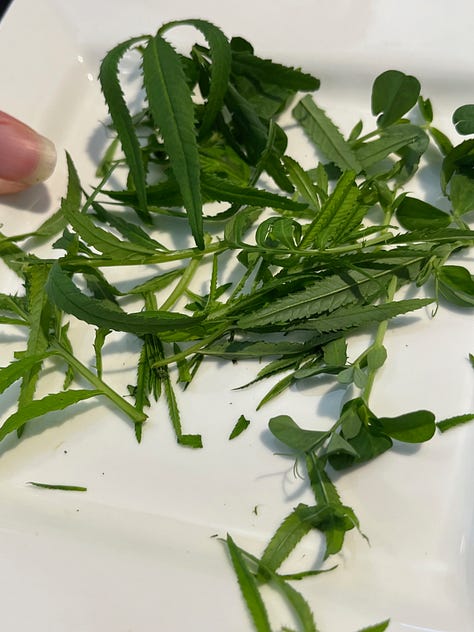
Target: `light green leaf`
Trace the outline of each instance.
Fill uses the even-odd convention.
[[[349,170],[358,173],[363,169],[362,168],[355,154],[338,129],[322,109],[318,107],[310,95],[306,95],[293,109],[293,115],[303,128],[314,144],[321,150],[328,160],[335,163],[343,172]]]

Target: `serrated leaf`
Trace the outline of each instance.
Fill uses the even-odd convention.
[[[185,77],[179,56],[171,46],[159,33],[154,37],[150,38],[143,54],[143,78],[152,117],[163,138],[163,142],[186,209],[190,227],[197,246],[202,250],[204,246],[199,156],[197,145],[196,131],[194,125],[194,108],[190,89]]]
[[[119,310],[110,308],[101,301],[87,296],[81,292],[66,273],[61,268],[56,262],[52,268],[46,284],[46,290],[50,299],[61,309],[79,319],[102,328],[133,333],[140,335],[151,333],[169,334],[172,339],[180,339],[179,329],[184,328],[191,337],[197,334],[203,334],[202,329],[198,323],[199,319],[181,314],[164,311],[144,311],[136,313],[126,313]]]
[[[119,239],[109,231],[105,231],[94,223],[89,215],[79,212],[79,204],[75,203],[65,202],[62,207],[66,218],[72,227],[81,238],[90,246],[94,247],[108,257],[125,261],[132,259],[139,258],[144,255],[152,255],[157,252],[154,248],[143,246],[139,244],[125,241]],[[77,172],[71,158],[67,154],[67,161],[69,177],[68,191],[72,189],[80,199],[81,187]]]
[[[0,428],[0,441],[13,431],[17,430],[27,422],[49,413],[64,409],[79,402],[103,394],[99,390],[76,390],[70,389],[70,390],[58,393],[50,394],[40,399],[31,401],[20,408],[19,410],[8,417]]]
[[[417,126],[409,124],[399,124],[381,130],[379,138],[358,146],[354,151],[364,170],[369,169],[392,154],[398,152],[404,148],[410,148],[422,143],[426,144],[428,138],[423,130]]]
[[[355,326],[350,324],[350,309],[341,313],[342,319],[339,325],[335,327],[330,324],[331,317],[323,312],[333,312],[338,308],[367,299],[372,299],[381,292],[381,281],[389,279],[397,270],[398,266],[390,267],[384,270],[373,271],[365,274],[356,270],[325,278],[298,292],[291,293],[239,319],[237,324],[239,328],[246,329],[258,328],[274,323],[291,323],[292,329],[314,329],[321,332],[343,329],[347,326]],[[364,320],[365,306],[356,306],[361,309],[360,316]],[[408,273],[410,265],[408,260],[406,266],[402,266],[404,271]],[[313,321],[311,317],[318,314],[325,314],[319,318]],[[301,323],[292,323],[299,319],[309,319]]]
[[[147,208],[146,185],[146,176],[141,154],[140,146],[133,121],[124,98],[119,78],[119,64],[124,55],[135,45],[150,37],[148,36],[138,36],[130,39],[117,45],[106,54],[100,65],[99,78],[108,109],[121,144],[131,173],[138,200],[138,213],[145,221],[149,221],[149,214]]]
[[[301,243],[302,248],[306,247],[315,242],[318,248],[323,248],[332,242],[337,243],[340,236],[348,232],[357,226],[365,213],[366,207],[362,208],[362,213],[358,212],[359,206],[357,202],[359,195],[359,190],[355,183],[355,172],[347,171],[339,179],[333,192],[323,204],[316,217],[307,229]],[[356,218],[354,223],[354,215]]]
[[[247,429],[250,424],[250,420],[245,417],[244,415],[240,415],[240,416],[229,436],[229,441],[235,438],[241,434]]]
[[[444,419],[436,423],[436,425],[441,432],[445,432],[460,425],[462,425],[471,421],[474,420],[474,413],[466,413],[468,414],[459,415]]]
[[[292,326],[292,329],[300,329],[316,331],[320,333],[325,333],[335,331],[343,331],[377,322],[381,322],[395,317],[424,307],[432,303],[434,299],[405,299],[407,300],[395,301],[377,305],[354,305],[344,306],[335,310],[328,315],[317,318],[309,318],[300,324]]]
[[[309,533],[313,527],[312,523],[303,518],[300,509],[307,505],[299,505],[296,509],[291,512],[281,523],[266,546],[261,558],[261,563],[268,568],[275,572],[280,567],[303,537]]]
[[[261,189],[253,187],[244,187],[230,182],[226,179],[206,174],[202,176],[202,185],[203,189],[209,198],[219,201],[227,201],[241,205],[267,207],[292,211],[301,211],[305,209],[307,205],[293,200],[290,198]]]
[[[355,154],[338,129],[321,108],[318,107],[310,95],[303,97],[293,110],[293,115],[303,128],[314,144],[321,150],[328,160],[335,163],[343,172],[349,170],[359,173],[362,168]]]
[[[30,372],[30,370],[44,360],[49,354],[47,352],[37,355],[26,355],[17,360],[12,361],[10,364],[4,367],[0,367],[0,394],[2,393],[10,386]]]
[[[211,130],[212,125],[216,117],[221,110],[224,102],[224,96],[227,90],[230,75],[231,63],[231,50],[229,41],[220,28],[207,21],[199,19],[191,19],[171,22],[167,23],[159,29],[161,34],[170,28],[180,25],[189,25],[194,27],[202,33],[208,42],[212,61],[210,72],[210,85],[209,92],[199,133],[201,138],[207,135]]]
[[[226,541],[232,564],[234,568],[240,588],[243,597],[257,631],[260,632],[272,632],[266,608],[259,591],[255,577],[250,571],[239,548],[235,543],[229,534]]]

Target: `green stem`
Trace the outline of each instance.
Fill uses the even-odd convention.
[[[148,418],[144,413],[139,411],[104,382],[58,342],[52,342],[51,349],[52,353],[62,358],[71,366],[95,388],[98,390],[112,402],[130,418],[134,423],[142,423]]]
[[[380,323],[377,329],[377,332],[373,343],[369,349],[363,354],[366,355],[372,348],[382,347],[384,339],[388,326],[388,319]],[[377,369],[368,370],[367,380],[366,384],[361,395],[367,405],[368,403],[373,386]],[[386,301],[389,302],[393,300],[397,286],[397,279],[394,275],[391,280],[388,287]]]
[[[191,260],[184,270],[183,274],[173,290],[168,297],[163,303],[160,309],[164,311],[171,309],[176,302],[184,293],[188,288],[189,284],[200,265],[202,257],[198,257]]]

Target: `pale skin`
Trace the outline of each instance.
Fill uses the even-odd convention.
[[[43,136],[21,121],[0,110],[0,195],[17,193],[31,186],[44,181],[53,173],[56,163],[56,151],[53,142]]]

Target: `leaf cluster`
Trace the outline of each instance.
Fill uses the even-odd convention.
[[[316,382],[322,378],[355,392],[329,431],[300,428],[290,416],[281,415],[270,420],[270,431],[303,462],[315,505],[299,504],[279,526],[260,559],[239,548],[229,535],[226,545],[256,630],[270,630],[260,586],[268,582],[277,588],[294,611],[301,630],[317,631],[309,605],[288,582],[321,572],[313,569],[285,576],[277,572],[300,540],[313,529],[323,534],[326,558],[341,551],[347,532],[360,527],[354,511],[341,500],[330,473],[361,465],[384,453],[397,441],[419,443],[473,418],[471,413],[437,422],[428,410],[408,412],[392,418],[375,415],[368,404],[376,375],[388,358],[383,339],[391,322],[405,323],[404,315],[443,300],[467,308],[474,307],[474,278],[466,268],[449,260],[473,246],[474,234],[467,221],[474,206],[474,139],[455,145],[434,125],[431,101],[422,97],[418,79],[392,69],[375,78],[371,96],[373,128],[366,133],[357,121],[347,138],[313,97],[320,82],[308,73],[258,56],[249,42],[239,37],[229,40],[219,28],[206,21],[193,19],[163,24],[157,32],[120,43],[105,55],[100,71],[101,86],[110,113],[113,138],[100,166],[101,182],[89,193],[84,191],[71,156],[67,155],[68,187],[58,211],[32,234],[0,238],[0,257],[23,281],[23,295],[0,294],[0,323],[26,330],[25,346],[0,372],[0,393],[19,383],[18,407],[0,426],[0,440],[42,416],[102,396],[133,423],[138,441],[152,402],[164,398],[178,444],[200,449],[201,435],[184,432],[178,402],[208,357],[238,362],[243,359],[264,361],[251,383],[269,378],[273,384],[256,407],[261,407],[300,380]],[[104,380],[105,349],[110,332],[120,332],[139,341],[135,380],[125,397]],[[433,145],[437,153],[441,189],[450,208],[446,211],[403,191]],[[287,133],[279,120],[289,110],[321,160],[307,170],[288,152]],[[143,90],[137,111],[131,111],[122,88],[120,68],[123,56],[136,53]],[[93,369],[80,361],[67,334],[77,320],[94,328]],[[174,28],[193,26],[206,41],[183,54],[169,42]],[[159,224],[164,215],[180,235],[189,230],[195,245],[181,248],[165,247]],[[51,364],[64,373],[63,388],[38,399],[37,383]],[[107,270],[140,266],[147,278],[125,288],[110,281]],[[472,134],[472,105],[456,109],[453,121],[460,133]],[[350,359],[353,338],[364,331],[372,339],[355,359]],[[56,257],[40,259],[34,247],[52,240]],[[229,436],[233,440],[251,424],[242,414]],[[413,298],[401,297],[401,288],[428,288]],[[112,186],[112,174],[122,173],[125,184],[119,191]],[[368,629],[385,630],[388,621]]]

